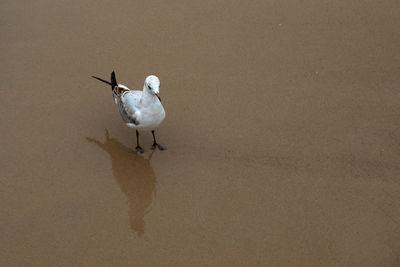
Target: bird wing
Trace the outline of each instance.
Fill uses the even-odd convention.
[[[123,94],[128,91],[131,91],[128,87],[122,84],[118,84],[117,86],[113,87],[112,94],[113,92],[113,97],[116,104],[118,105],[118,99],[120,99]]]
[[[131,90],[126,92],[121,95],[119,103],[118,102],[119,111],[124,121],[128,123],[133,123],[136,125],[139,125],[138,116],[140,112],[138,108],[139,103],[142,93],[141,91],[135,91]]]
[[[120,114],[122,118],[125,123],[131,123],[135,125],[139,124],[137,118],[140,113],[138,109],[138,105],[141,97],[142,91],[133,91],[129,89],[129,88],[122,84],[118,84],[116,78],[114,70],[111,74],[111,80],[110,82],[95,76],[91,76],[94,78],[111,86],[113,96],[114,100],[118,107]]]

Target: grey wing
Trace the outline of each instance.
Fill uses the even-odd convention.
[[[136,116],[137,112],[137,108],[141,97],[142,92],[140,91],[129,91],[122,95],[120,101],[118,101],[118,106],[120,114],[125,123],[132,123],[136,125],[140,124],[139,123]]]

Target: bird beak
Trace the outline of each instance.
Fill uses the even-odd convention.
[[[161,99],[159,93],[154,94],[157,96],[161,103]]]

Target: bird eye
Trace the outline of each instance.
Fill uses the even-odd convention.
[[[149,90],[152,90],[152,87],[150,86],[148,86]]]

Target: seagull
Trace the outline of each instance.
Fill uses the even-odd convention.
[[[136,150],[137,154],[145,152],[139,143],[139,131],[147,131],[151,130],[153,137],[153,142],[152,149],[166,150],[165,148],[156,142],[155,133],[155,128],[157,128],[165,118],[165,111],[161,103],[161,99],[159,95],[160,80],[157,76],[153,75],[146,77],[142,91],[136,90],[132,90],[122,84],[118,84],[116,78],[114,70],[111,74],[111,83],[103,79],[93,76],[92,77],[109,85],[111,85],[112,92],[115,103],[118,107],[122,119],[128,127],[136,129],[136,139],[137,143]]]

